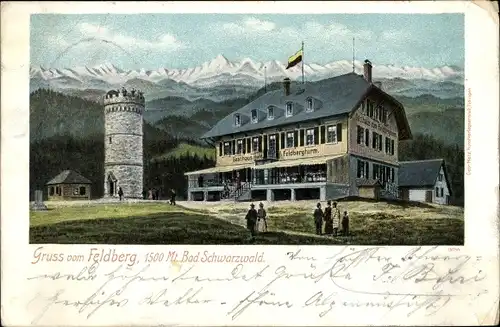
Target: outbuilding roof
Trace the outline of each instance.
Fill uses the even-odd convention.
[[[80,174],[74,171],[70,170],[64,170],[59,174],[47,183],[47,185],[62,184],[92,184],[92,182],[91,181]]]
[[[400,162],[398,177],[398,181],[399,187],[404,187],[408,188],[415,187],[433,187],[436,183],[437,178],[442,166],[443,168],[446,182],[451,195],[451,188],[449,184],[444,159],[430,159],[428,160],[421,160]]]
[[[209,131],[202,136],[203,139],[223,136],[236,133],[247,132],[285,125],[351,113],[369,93],[374,90],[396,105],[395,116],[398,122],[401,140],[411,138],[411,133],[402,104],[373,84],[368,82],[360,75],[353,73],[350,73],[324,80],[291,86],[290,94],[286,95],[283,89],[268,92],[255,100],[223,118]],[[287,118],[285,114],[287,103],[291,103],[293,107],[293,115]],[[307,112],[305,106],[308,99],[313,99],[313,112]],[[241,126],[234,126],[234,116],[237,112],[241,116]],[[273,107],[274,119],[267,119],[268,107]],[[251,118],[254,108],[258,114],[257,122],[253,123]]]

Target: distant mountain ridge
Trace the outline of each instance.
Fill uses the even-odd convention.
[[[35,66],[30,67],[31,91],[41,88],[59,89],[66,93],[88,89],[107,90],[123,86],[141,89],[149,99],[179,95],[192,100],[204,98],[216,101],[248,94],[263,86],[265,80],[269,83],[288,77],[293,80],[300,80],[302,72],[300,65],[287,70],[285,63],[276,60],[264,62],[255,62],[249,58],[238,61],[231,61],[222,55],[193,68],[177,69],[164,67],[154,70],[125,70],[108,63],[92,67],[50,68]],[[464,73],[462,68],[455,66],[447,66],[428,68],[373,64],[373,78],[387,83],[389,90],[394,85],[401,95],[412,96],[427,93],[446,98],[455,97],[463,90]],[[352,71],[352,62],[344,60],[321,65],[312,63],[304,64],[304,71],[307,81],[315,81],[341,75]],[[363,74],[363,62],[355,61],[355,73]]]

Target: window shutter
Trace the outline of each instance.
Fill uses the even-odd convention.
[[[299,141],[298,139],[299,133],[296,129],[294,132],[294,147],[298,147],[298,143]]]
[[[379,150],[382,151],[382,147],[383,139],[382,135],[379,135],[379,145],[378,143],[379,147]]]
[[[365,162],[365,178],[368,179],[369,179],[369,162]]]
[[[338,123],[336,127],[337,131],[337,142],[341,142],[342,140],[342,123]]]
[[[299,144],[300,146],[304,146],[304,142],[305,134],[304,129],[301,129],[300,132],[300,139]]]
[[[372,148],[376,148],[376,144],[377,136],[375,132],[372,132]]]
[[[394,155],[394,140],[391,140],[391,155]]]
[[[365,131],[365,146],[369,146],[369,131],[367,128]]]
[[[319,144],[319,127],[315,127],[314,130],[314,144],[317,144],[315,145]]]
[[[247,150],[246,152],[246,140],[244,139],[242,139],[242,149],[243,147],[242,152],[244,154],[246,154]]]
[[[285,133],[283,132],[282,131],[281,136],[280,148],[283,149],[285,148]]]
[[[250,153],[252,152],[251,145],[251,138],[247,138],[246,141],[247,152]]]
[[[320,143],[323,144],[327,141],[325,141],[326,130],[326,126],[321,126],[320,133],[321,134],[320,139]]]
[[[236,152],[236,148],[235,150],[236,147],[235,144],[236,146],[236,141],[234,140],[232,140],[232,149],[231,153],[233,156]]]
[[[223,143],[221,141],[219,144],[219,156],[222,156],[223,147]]]
[[[258,139],[259,144],[258,145],[258,151],[261,152],[262,152],[262,136],[259,136]]]
[[[268,148],[268,135],[265,135],[264,138],[264,156],[267,156]]]

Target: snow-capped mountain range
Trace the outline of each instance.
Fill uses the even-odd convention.
[[[122,85],[135,86],[151,94],[162,90],[174,92],[186,92],[186,89],[201,91],[208,88],[212,89],[230,85],[255,89],[263,86],[265,78],[269,82],[280,80],[287,76],[293,80],[301,79],[302,73],[301,64],[287,70],[286,64],[276,60],[265,62],[255,62],[248,58],[238,61],[231,61],[222,55],[217,57],[196,67],[184,69],[162,68],[155,70],[125,70],[108,63],[92,67],[87,66],[61,69],[32,66],[30,72],[31,88],[48,87],[56,89],[93,89],[104,90],[118,87]],[[430,69],[415,67],[398,67],[391,65],[378,65],[373,62],[373,79],[398,79],[426,81],[432,83],[449,82],[463,84],[463,69],[455,66],[443,66]],[[304,63],[304,73],[308,81],[319,80],[351,72],[352,68],[352,62],[344,60],[321,65],[312,63]],[[362,75],[363,69],[363,62],[355,61],[355,72]]]

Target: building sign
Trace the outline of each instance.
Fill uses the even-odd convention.
[[[255,154],[245,155],[239,155],[233,156],[233,163],[243,163],[250,162],[264,158],[262,153],[253,153]]]
[[[357,114],[356,117],[358,121],[366,125],[384,133],[391,136],[396,137],[396,132],[393,131],[388,128],[385,124],[374,121],[367,117]]]
[[[305,149],[301,150],[291,149],[286,149],[281,151],[281,156],[282,158],[289,157],[303,157],[308,156],[315,155],[320,153],[318,147],[314,147]]]

